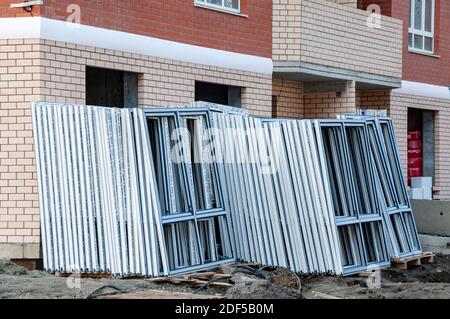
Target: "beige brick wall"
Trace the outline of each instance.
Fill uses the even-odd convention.
[[[346,6],[325,0],[273,0],[273,61],[298,61],[333,67],[347,70],[363,72],[390,77],[401,78],[402,72],[402,21],[383,16],[381,23],[381,28],[368,28],[367,20],[369,13],[346,4]]]
[[[39,214],[36,175],[35,171],[30,102],[41,99],[41,89],[42,85],[41,76],[39,40],[0,40],[0,243],[38,243],[40,234],[39,225]]]
[[[356,107],[360,109],[372,109],[389,110],[391,101],[391,92],[390,88],[385,90],[356,90]]]
[[[450,200],[450,143],[450,124],[449,120],[450,116],[450,100],[432,98],[401,94],[393,92],[391,95],[391,107],[389,113],[393,120],[396,131],[397,140],[400,151],[402,164],[405,176],[407,167],[407,112],[408,108],[415,108],[436,111],[435,124],[435,178],[434,199],[445,200]]]
[[[184,104],[195,100],[195,80],[242,87],[242,106],[256,115],[271,116],[271,76],[263,74],[221,68],[163,59],[127,53],[46,40],[41,40],[41,49],[43,56],[44,95],[47,101],[69,103],[84,103],[85,97],[85,65],[140,73],[139,80],[139,105],[143,107],[178,105]]]
[[[339,4],[341,4],[356,8],[357,8],[357,0],[329,0],[327,1],[333,2]]]
[[[277,103],[274,105],[273,116],[279,118],[287,118],[300,119],[304,118],[303,93],[303,87],[302,82],[298,81],[294,81],[278,79],[274,79],[273,84],[272,93],[276,98]]]
[[[34,156],[30,102],[38,101],[85,104],[85,66],[95,66],[139,73],[139,104],[145,107],[179,105],[194,101],[196,80],[238,86],[242,87],[242,105],[256,115],[271,116],[271,104],[272,80],[270,75],[261,74],[160,59],[151,57],[45,40],[17,39],[19,40],[0,40],[0,257],[2,253],[2,247],[8,247],[8,256],[23,256],[15,258],[30,258],[24,252],[23,243],[40,243],[39,209]],[[21,252],[14,252],[16,248]]]
[[[296,61],[300,60],[301,51],[302,25],[302,16],[301,12],[302,8],[302,0],[273,0],[272,41],[272,52],[274,61]]]
[[[310,93],[304,94],[304,98],[305,118],[336,118],[338,114],[354,113],[356,109],[356,96],[355,81],[347,81],[347,88],[346,92],[336,93],[338,92]]]
[[[338,93],[334,92],[308,93],[303,93],[303,83],[298,81],[294,81],[275,79],[273,81],[273,95],[277,97],[277,106],[273,116],[280,118],[312,119],[317,118],[336,118],[338,114],[355,113],[357,102],[357,95],[354,81],[346,81],[347,88],[345,92]]]

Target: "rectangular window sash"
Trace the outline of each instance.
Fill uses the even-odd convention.
[[[195,3],[223,10],[235,12],[239,13],[240,11],[240,0],[195,0]]]
[[[409,34],[409,47],[412,49],[429,53],[434,52],[434,24],[435,4],[435,0],[410,0]],[[431,40],[431,50],[430,47],[430,38]]]

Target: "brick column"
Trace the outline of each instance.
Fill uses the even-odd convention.
[[[356,110],[356,98],[355,81],[346,81],[346,92],[335,92],[313,93],[304,94],[304,98],[305,118],[336,118],[337,115],[342,114],[354,113]]]

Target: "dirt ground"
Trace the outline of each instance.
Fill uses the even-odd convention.
[[[427,299],[431,298],[442,299],[446,299],[450,298],[450,255],[436,255],[434,264],[427,264],[406,270],[402,270],[391,268],[380,272],[379,275],[373,275],[369,278],[365,276],[354,276],[342,278],[334,277],[320,277],[305,279],[305,286],[303,290],[303,294],[305,298],[321,298],[370,299]]]
[[[231,266],[223,267],[217,271],[224,273],[229,273],[232,277],[227,281],[234,284],[232,288],[224,287],[207,287],[200,290],[198,285],[180,284],[161,282],[143,279],[102,279],[80,278],[76,275],[68,278],[60,277],[41,271],[30,271],[13,263],[6,259],[0,259],[0,298],[62,298],[66,299],[79,298],[94,298],[109,294],[137,292],[151,290],[191,293],[227,298],[250,299],[254,298],[325,299],[392,299],[429,298],[450,298],[450,255],[437,255],[433,264],[427,264],[407,270],[389,269],[376,273],[348,277],[318,276],[300,277],[282,268],[253,271],[249,268]]]

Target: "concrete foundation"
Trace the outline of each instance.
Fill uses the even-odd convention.
[[[449,255],[450,253],[450,237],[445,237],[430,235],[420,234],[419,236],[423,251],[431,251],[435,253],[441,253],[439,254]]]
[[[411,202],[419,234],[425,234],[442,236],[446,236],[450,237],[450,202],[446,201],[413,200]]]
[[[0,257],[4,257],[12,259],[41,259],[42,257],[40,244],[34,243],[0,243]]]

